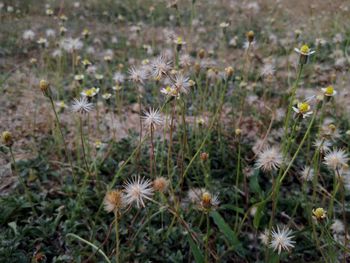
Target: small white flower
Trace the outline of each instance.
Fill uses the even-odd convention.
[[[324,96],[331,97],[337,94],[337,92],[338,91],[334,90],[333,86],[329,86],[325,88],[321,88],[321,89],[323,92]]]
[[[308,102],[299,102],[301,103],[297,103],[297,107],[294,107],[292,108],[296,113],[304,118],[309,117],[314,112],[311,109],[311,107]]]
[[[278,254],[280,254],[282,250],[285,250],[290,251],[291,248],[294,248],[294,243],[296,242],[291,239],[295,236],[292,236],[292,231],[288,228],[284,226],[281,230],[277,225],[277,230],[275,229],[272,230],[271,235],[270,247],[275,251],[278,250]]]
[[[89,103],[86,97],[83,97],[79,99],[74,99],[72,106],[73,113],[74,112],[82,114],[87,113],[88,113],[93,110],[94,107],[92,103]]]
[[[125,200],[126,204],[130,205],[135,204],[137,208],[144,207],[145,207],[145,200],[151,200],[151,198],[153,194],[153,190],[152,183],[150,180],[141,178],[138,176],[126,182],[124,186],[125,198]]]
[[[163,119],[161,115],[160,114],[158,109],[154,110],[156,109],[149,108],[149,110],[148,111],[144,111],[144,116],[142,116],[142,118],[146,127],[150,128],[149,129],[153,128],[152,129],[156,127],[154,126],[158,126],[162,125],[163,121]]]
[[[336,170],[341,169],[345,167],[348,167],[347,163],[349,160],[348,156],[344,150],[340,149],[332,149],[334,150],[330,151],[325,155],[324,160],[324,164],[330,168],[334,170]]]

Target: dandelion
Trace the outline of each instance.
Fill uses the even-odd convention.
[[[321,88],[321,89],[323,92],[324,96],[331,97],[332,97],[338,93],[336,92],[338,91],[334,90],[333,86],[329,86],[325,88]]]
[[[125,201],[127,205],[130,205],[135,204],[137,208],[145,207],[145,200],[151,200],[151,198],[153,194],[152,182],[147,179],[144,179],[140,177],[134,177],[134,178],[126,182],[124,186],[125,197]]]
[[[125,207],[124,193],[122,191],[118,190],[113,190],[108,192],[107,193],[103,201],[104,205],[104,209],[105,209],[107,213],[113,212],[115,213],[117,212],[124,207]]]
[[[308,45],[302,45],[300,49],[296,48],[294,49],[299,55],[299,63],[302,64],[306,64],[308,61],[309,56],[315,53],[315,51],[312,51],[309,47]]]
[[[281,165],[283,161],[283,159],[282,155],[279,150],[275,147],[271,147],[266,149],[259,154],[256,163],[256,167],[263,170],[264,172],[268,172],[273,170],[277,170]]]
[[[271,237],[270,246],[274,251],[278,250],[278,254],[280,254],[282,250],[285,250],[290,251],[291,248],[294,248],[294,243],[296,242],[291,239],[295,236],[292,236],[292,232],[287,226],[280,229],[277,225],[277,230],[275,229],[272,230]]]
[[[165,192],[167,189],[169,185],[169,180],[167,180],[167,179],[163,177],[160,177],[156,178],[153,182],[153,189],[156,191],[161,192]]]
[[[327,214],[326,216],[326,211],[322,208],[316,208],[318,209],[313,209],[312,212],[313,216],[316,220],[320,221],[326,218]]]
[[[79,99],[74,99],[72,106],[73,113],[74,112],[82,114],[88,113],[93,110],[93,104],[88,102],[87,98],[86,97],[82,97]]]
[[[348,167],[347,163],[349,160],[348,156],[344,150],[340,149],[332,149],[334,150],[330,151],[325,155],[324,160],[324,164],[330,168],[334,170],[338,170],[345,167]]]
[[[293,107],[293,109],[297,114],[298,115],[303,117],[301,118],[305,118],[310,116],[311,114],[312,116],[313,111],[311,111],[311,107],[308,102],[300,102],[302,103],[297,103],[297,107]]]
[[[158,109],[154,110],[156,109],[149,108],[149,110],[148,111],[144,111],[144,116],[142,116],[142,120],[144,121],[145,126],[149,128],[150,130],[156,128],[154,127],[158,126],[162,125],[163,121],[163,119],[161,115],[160,114]]]

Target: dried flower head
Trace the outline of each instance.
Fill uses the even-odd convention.
[[[214,195],[209,192],[205,190],[205,191],[202,192],[200,203],[200,209],[205,210],[209,210],[209,209],[217,207],[219,204],[219,202],[218,195]]]
[[[157,126],[159,126],[163,124],[163,119],[161,115],[160,114],[158,109],[154,110],[156,109],[149,108],[149,110],[148,111],[144,111],[144,116],[142,116],[143,122],[144,120],[144,125],[150,129],[154,129]]]
[[[125,196],[125,200],[127,205],[131,205],[135,204],[137,208],[145,207],[145,200],[151,200],[151,199],[153,195],[153,190],[152,183],[149,179],[144,179],[138,176],[133,178],[125,183],[124,188]]]
[[[162,55],[152,60],[151,65],[151,73],[152,77],[156,80],[159,80],[169,72],[171,68],[171,62],[167,60],[167,58],[163,55]]]
[[[86,97],[82,97],[79,99],[74,99],[72,106],[73,113],[74,112],[82,114],[88,113],[94,109],[93,104],[88,102],[88,99]]]
[[[167,189],[169,185],[169,180],[165,179],[167,178],[161,177],[156,178],[153,182],[153,187],[155,191],[161,192],[165,192]]]
[[[12,134],[8,131],[4,131],[2,134],[2,142],[5,146],[10,147],[14,144],[12,143],[14,143]]]
[[[249,31],[246,33],[247,40],[250,44],[251,43],[254,41],[255,35],[253,31]]]
[[[275,147],[271,147],[266,149],[259,154],[256,163],[256,167],[261,169],[266,172],[277,170],[281,165],[283,161],[283,159],[282,155],[279,150]]]
[[[273,229],[271,233],[271,237],[270,246],[274,251],[278,250],[278,254],[280,254],[282,250],[285,250],[290,251],[291,248],[294,248],[294,243],[296,242],[292,240],[293,236],[292,235],[292,231],[287,227],[279,228],[277,225],[277,229]]]
[[[124,196],[123,192],[119,190],[114,190],[107,192],[107,193],[104,199],[104,206],[105,210],[109,213],[112,212],[116,213],[117,212],[124,207],[125,207],[125,203]]]
[[[50,86],[49,82],[43,79],[41,81],[40,79],[39,86],[40,90],[42,91],[45,96],[49,97],[51,94],[50,90]]]
[[[348,156],[344,150],[340,149],[332,149],[334,150],[330,151],[325,155],[324,160],[324,164],[330,168],[330,169],[337,170],[341,169],[345,167],[348,167],[347,163],[349,160]]]

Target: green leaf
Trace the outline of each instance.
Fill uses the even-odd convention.
[[[69,233],[65,236],[68,237],[72,237],[79,240],[93,248],[93,249],[102,255],[106,261],[106,262],[111,263],[111,262],[103,251],[98,247],[92,243],[84,239],[79,236],[72,233]]]
[[[197,245],[194,243],[191,236],[188,236],[188,239],[190,247],[194,257],[196,263],[204,263],[204,257]]]
[[[215,211],[212,211],[210,214],[214,221],[214,222],[218,227],[220,231],[226,238],[229,242],[233,249],[240,254],[242,254],[243,251],[242,246],[236,234],[225,221],[219,213]]]
[[[255,212],[253,223],[254,226],[257,230],[259,227],[261,218],[263,215],[264,214],[263,211],[265,208],[266,203],[267,202],[263,201],[259,203],[258,203],[256,207],[257,207],[256,214]]]

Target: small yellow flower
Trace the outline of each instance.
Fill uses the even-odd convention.
[[[82,92],[81,91],[81,95],[88,97],[90,97],[90,98],[95,96],[99,92],[99,88],[92,87],[92,88],[85,90]]]
[[[234,71],[233,67],[230,66],[225,68],[226,75],[228,78],[232,77],[232,76],[234,72]]]
[[[321,220],[325,218],[326,218],[327,214],[326,216],[326,211],[322,208],[316,208],[318,209],[313,209],[312,211],[313,215],[317,220]]]
[[[249,43],[253,42],[254,40],[255,35],[253,31],[250,31],[246,33],[246,36]]]
[[[9,147],[11,147],[13,144],[13,139],[12,134],[8,131],[4,131],[2,134],[2,140],[3,144]]]
[[[204,192],[202,195],[202,205],[205,207],[209,207],[211,203],[212,197],[210,193],[208,192]]]
[[[293,109],[296,113],[301,115],[304,118],[310,116],[313,112],[310,110],[311,108],[308,102],[300,102],[302,103],[297,103],[297,107],[293,107]]]
[[[304,45],[300,48],[300,52],[304,54],[308,54],[310,51],[310,47],[309,49],[308,45]]]
[[[334,96],[334,94],[335,96],[337,92],[335,91],[333,86],[329,86],[325,88],[322,88],[322,90],[325,96],[330,97]]]
[[[41,81],[40,79],[39,85],[40,89],[43,93],[46,96],[50,96],[50,86],[49,82],[43,79]]]

